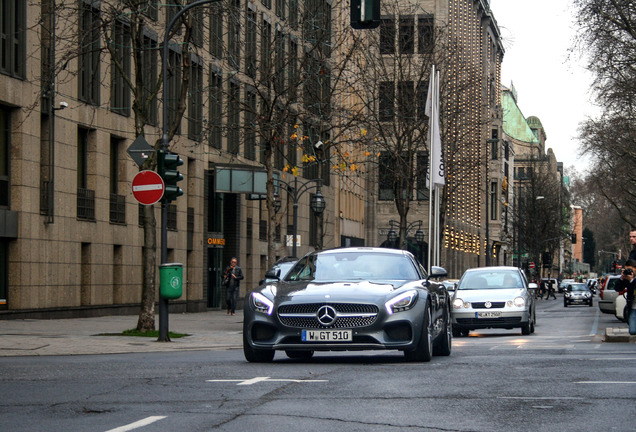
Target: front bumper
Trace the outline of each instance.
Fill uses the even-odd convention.
[[[480,317],[478,313],[486,312],[484,309],[476,309],[468,308],[464,310],[453,310],[451,314],[453,327],[471,330],[477,329],[496,328],[510,328],[519,327],[523,324],[528,323],[530,319],[530,314],[527,309],[523,310],[489,309],[487,312],[499,313],[498,317]]]
[[[244,310],[244,341],[255,349],[329,351],[391,350],[408,350],[416,347],[422,330],[425,302],[419,300],[411,309],[404,311],[388,314],[383,306],[376,305],[378,309],[377,315],[373,322],[363,321],[357,324],[346,325],[335,330],[352,330],[352,342],[303,342],[301,335],[303,330],[335,329],[333,327],[315,327],[301,322],[284,324],[281,320],[276,309],[271,315],[255,311],[247,306]]]

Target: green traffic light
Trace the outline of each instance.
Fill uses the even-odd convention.
[[[167,152],[160,150],[158,154],[158,174],[162,177],[165,186],[164,195],[164,199],[168,202],[175,200],[178,197],[183,195],[183,190],[177,186],[177,182],[183,180],[184,176],[178,171],[178,167],[184,164],[184,161],[180,158],[178,154]]]

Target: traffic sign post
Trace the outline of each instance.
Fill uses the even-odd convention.
[[[534,262],[530,262],[529,264],[529,268],[532,269],[536,268],[535,267],[535,263]]]
[[[134,197],[136,198],[138,202],[144,205],[152,205],[158,202],[164,195],[165,186],[162,178],[155,171],[144,170],[136,174],[132,183],[132,189]]]

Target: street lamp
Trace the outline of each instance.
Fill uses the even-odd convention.
[[[406,236],[408,236],[408,232],[417,225],[418,228],[414,235],[415,239],[417,243],[423,243],[425,236],[423,231],[421,227],[423,223],[420,219],[411,223],[407,225],[406,232]],[[390,225],[390,229],[387,235],[387,240],[392,243],[399,237],[393,226],[399,226],[399,222],[392,220],[388,221]]]
[[[539,253],[538,230],[538,201],[542,200],[546,197],[542,196],[537,196],[535,199],[535,204],[534,208],[535,212],[535,269],[538,269],[539,265]],[[540,270],[537,271],[540,273]]]
[[[310,203],[310,207],[316,216],[322,216],[326,206],[326,201],[321,192],[322,179],[314,179],[300,184],[295,176],[293,183],[288,183],[279,179],[275,179],[274,181],[284,184],[293,201],[293,229],[292,252],[293,257],[297,257],[297,218],[298,202],[301,196],[306,192],[313,189],[316,189],[316,193],[311,197]],[[277,193],[275,194],[274,209],[277,213],[281,207],[281,203]]]

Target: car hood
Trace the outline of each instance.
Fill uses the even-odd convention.
[[[520,296],[525,296],[527,290],[523,288],[514,288],[510,289],[484,289],[456,290],[454,296],[468,302],[483,301],[489,300],[490,301],[505,301],[513,299]]]
[[[342,301],[354,301],[359,300],[372,301],[376,298],[384,298],[401,287],[415,284],[410,281],[377,282],[363,281],[350,281],[348,282],[326,282],[322,283],[308,282],[281,282],[277,284],[268,285],[266,288],[274,296],[276,303],[291,301],[309,302]]]

